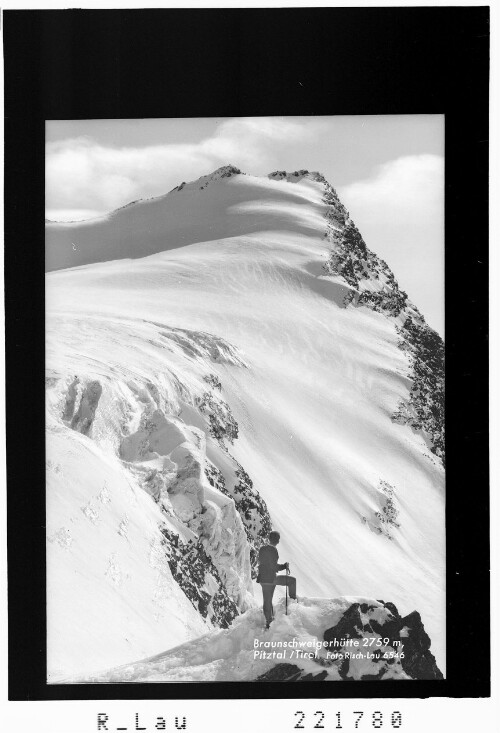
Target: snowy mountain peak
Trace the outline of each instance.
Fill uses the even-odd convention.
[[[222,629],[220,637],[247,612],[260,624],[261,588],[255,584],[258,551],[273,527],[281,531],[280,562],[289,560],[298,581],[298,596],[391,598],[405,616],[417,607],[434,645],[438,664],[443,667],[444,561],[444,346],[400,288],[388,265],[370,250],[332,186],[319,172],[279,171],[264,177],[244,176],[233,166],[223,166],[209,175],[178,187],[163,197],[135,203],[97,220],[71,225],[47,225],[47,534],[49,666],[51,678],[129,663]]]
[[[241,170],[230,164],[228,164],[217,169],[210,174],[204,175],[197,179],[188,183],[183,182],[172,190],[171,194],[176,191],[180,191],[184,189],[189,190],[205,189],[210,184],[217,181],[234,177],[234,176],[242,174]]]
[[[226,164],[228,165],[222,166],[209,175],[210,180],[217,180],[217,179],[230,177],[234,175],[242,174],[241,170],[235,166],[231,164]]]

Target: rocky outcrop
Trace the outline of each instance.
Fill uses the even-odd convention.
[[[241,465],[237,463],[236,476],[238,480],[231,493],[241,517],[246,531],[250,546],[250,560],[253,578],[257,579],[258,569],[258,552],[261,545],[265,543],[272,528],[271,518],[266,503],[253,486],[253,481]]]
[[[227,590],[211,558],[208,556],[201,540],[184,542],[178,535],[164,527],[160,530],[163,535],[163,545],[168,563],[173,576],[185,594],[203,618],[209,618],[216,627],[227,628],[238,613],[238,609],[233,599],[229,597]]]
[[[424,628],[419,613],[415,611],[402,618],[393,603],[381,601],[351,603],[333,627],[325,629],[323,636],[323,645],[309,660],[306,669],[296,664],[278,663],[257,677],[255,681],[279,681],[283,682],[337,680],[351,681],[396,680],[441,680],[443,676],[430,649],[431,641]],[[323,668],[319,672],[311,671],[311,665]]]
[[[207,417],[209,425],[210,434],[217,440],[222,442],[226,440],[232,445],[238,436],[238,425],[232,414],[230,407],[220,396],[211,391],[206,391],[201,396],[196,398],[196,404],[201,413]]]
[[[379,505],[379,509],[375,510],[371,516],[362,516],[362,521],[373,531],[383,535],[391,540],[394,539],[393,530],[401,528],[398,520],[399,514],[399,510],[396,503],[396,494],[395,487],[390,484],[386,481],[380,480],[376,493],[376,498]]]
[[[245,608],[245,590],[256,573],[258,551],[272,527],[268,508],[254,487],[250,474],[229,452],[239,436],[239,425],[226,398],[221,376],[226,368],[248,368],[237,348],[219,336],[148,320],[140,322],[149,343],[172,355],[172,360],[160,375],[95,378],[91,373],[53,377],[49,390],[57,393],[54,403],[57,420],[113,452],[120,464],[161,508],[165,515],[181,524],[178,538],[162,529],[169,564],[173,567],[180,586],[203,615],[217,624],[227,623],[233,613]],[[388,265],[369,249],[334,189],[320,173],[301,169],[293,172],[279,171],[269,174],[269,180],[296,183],[307,179],[319,185],[324,206],[325,236],[331,249],[325,268],[327,276],[342,278],[345,308],[368,308],[391,319],[399,337],[399,346],[408,356],[409,396],[398,404],[391,419],[421,432],[433,454],[444,461],[444,345],[399,286]],[[396,488],[381,480],[375,496],[375,510],[361,518],[370,529],[392,540],[399,527]],[[198,587],[197,594],[193,589],[200,579],[194,570],[188,571],[184,558],[190,536],[195,535],[197,550],[189,549],[194,569],[206,562],[213,592]],[[188,185],[204,188],[214,182],[240,175],[242,171],[228,164]],[[415,649],[420,650],[426,638],[418,631]],[[411,667],[420,673],[428,668],[415,661]],[[351,667],[343,665],[343,673],[348,675]]]
[[[325,193],[322,200],[327,204],[325,237],[333,247],[324,268],[329,275],[340,277],[352,288],[344,299],[345,307],[367,307],[393,319],[395,328],[399,336],[399,346],[409,357],[409,374],[412,384],[408,399],[401,401],[393,415],[394,420],[421,432],[431,451],[445,463],[444,414],[444,343],[438,334],[427,325],[421,313],[409,299],[407,293],[400,288],[393,273],[386,263],[367,247],[360,233],[334,190],[320,174],[308,174],[315,179],[324,182]]]
[[[234,165],[228,164],[217,169],[208,177],[212,180],[217,180],[221,178],[232,177],[230,176],[241,174],[241,170]]]
[[[434,655],[430,651],[431,641],[424,628],[419,613],[415,611],[402,618],[394,604],[378,600],[377,604],[355,603],[350,606],[335,626],[325,630],[324,639],[328,644],[328,650],[339,658],[323,658],[320,663],[326,666],[330,663],[337,665],[341,678],[345,680],[356,679],[393,679],[403,673],[407,678],[424,680],[443,679],[443,675],[437,666]],[[360,651],[366,656],[361,659],[355,657]],[[369,666],[362,663],[369,659]]]
[[[270,180],[284,180],[295,183],[299,181],[303,178],[307,176],[311,178],[315,175],[319,174],[311,174],[308,170],[303,169],[288,173],[287,171],[275,171],[267,175]]]
[[[403,618],[401,622],[403,625],[399,632],[400,637],[403,641],[405,656],[402,662],[403,668],[408,675],[414,679],[443,679],[443,675],[438,668],[436,662],[434,655],[430,652],[431,640],[425,631],[419,612],[415,611]]]
[[[195,183],[199,190],[204,190],[213,182],[225,178],[230,178],[235,175],[244,175],[240,169],[230,164],[221,167],[210,174],[201,177],[196,181],[188,184],[184,181],[178,186],[173,188],[170,193],[175,191],[179,192],[183,190],[186,185],[192,187]]]
[[[325,670],[316,674],[306,673],[299,667],[295,665],[287,663],[280,663],[261,675],[257,677],[255,681],[261,681],[265,682],[276,681],[292,682],[299,681],[323,681],[328,674]]]
[[[228,488],[223,473],[214,465],[207,461],[205,469],[208,482],[222,493],[234,500],[236,508],[243,522],[250,550],[250,559],[252,578],[257,579],[258,551],[261,545],[265,543],[272,528],[271,518],[266,503],[260,495],[254,488],[251,478],[243,468],[233,457],[227,454],[235,467],[234,474],[236,480],[232,482],[232,488]]]
[[[239,175],[242,174],[241,170],[236,167],[232,165],[226,165],[218,169],[211,174],[207,176],[203,176],[199,179],[198,183],[200,183],[199,189],[202,190],[206,189],[212,182],[225,178],[230,178],[235,175]]]
[[[408,355],[410,362],[412,385],[408,399],[401,401],[393,415],[393,421],[408,425],[415,430],[421,431],[428,441],[430,450],[445,463],[445,406],[444,343],[437,333],[430,328],[423,320],[419,321],[409,315],[401,326],[396,328],[400,336],[400,346]]]

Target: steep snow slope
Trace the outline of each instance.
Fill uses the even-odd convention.
[[[46,254],[46,270],[52,270],[127,257],[137,258],[199,242],[266,230],[280,229],[285,219],[293,223],[293,229],[307,234],[314,233],[317,227],[317,213],[308,206],[311,190],[301,185],[292,187],[276,186],[272,180],[233,176],[238,169],[228,166],[191,183],[182,184],[167,195],[148,200],[135,202],[102,217],[79,223],[47,223]]]
[[[92,224],[47,227],[48,269],[117,258],[113,261],[52,272],[47,277],[48,477],[49,679],[127,663],[198,637],[205,628],[224,627],[260,600],[260,588],[250,581],[256,551],[271,524],[281,532],[280,557],[289,560],[301,596],[362,596],[391,599],[403,614],[419,609],[440,668],[444,670],[444,470],[439,456],[436,421],[417,402],[425,391],[416,377],[421,342],[407,336],[413,328],[429,334],[419,313],[400,292],[387,266],[353,239],[354,226],[333,191],[319,174],[274,174],[267,179],[238,175],[230,166],[152,201],[135,204]],[[110,505],[99,498],[105,485],[113,488]],[[129,540],[120,522],[137,534]],[[136,497],[139,509],[129,507],[129,497]]]
[[[47,600],[50,682],[62,674],[79,673],[97,668],[113,659],[118,663],[136,655],[141,648],[148,655],[159,646],[169,647],[213,628],[201,618],[173,578],[167,563],[157,528],[162,519],[159,510],[146,494],[131,481],[126,472],[89,440],[77,432],[59,430],[49,431],[48,454],[57,457],[48,459],[48,571]],[[169,528],[178,529],[172,521]]]

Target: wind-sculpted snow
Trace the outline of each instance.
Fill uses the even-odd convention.
[[[154,325],[162,328],[161,335],[162,339],[166,339],[171,346],[174,343],[179,346],[188,357],[198,358],[216,363],[226,363],[231,365],[244,367],[246,364],[236,349],[224,339],[208,333],[190,331],[185,329],[169,328],[158,323]]]
[[[330,205],[326,215],[328,222],[326,236],[333,248],[325,268],[328,273],[341,276],[352,288],[345,300],[346,308],[350,303],[355,307],[365,306],[395,319],[395,328],[401,337],[400,346],[410,357],[410,375],[412,387],[409,399],[403,399],[394,414],[395,420],[422,432],[432,452],[444,461],[444,344],[438,334],[429,327],[416,307],[410,302],[406,293],[400,289],[394,275],[386,263],[368,249],[359,231],[338,199],[334,190],[327,183],[325,201]]]
[[[209,364],[223,364],[230,368],[246,366],[236,349],[223,339],[183,329],[171,329],[164,324],[146,323],[147,342],[156,346],[164,367],[169,367],[166,378],[168,385],[152,373],[147,380],[123,362],[119,372],[114,368],[110,371],[109,360],[90,360],[99,374],[61,375],[54,366],[47,381],[49,417],[48,454],[60,454],[53,437],[68,435],[77,432],[89,440],[99,460],[110,467],[117,480],[120,476],[143,493],[159,511],[155,530],[143,530],[155,547],[155,566],[160,574],[178,585],[201,618],[217,626],[226,627],[236,615],[252,603],[250,554],[262,539],[257,528],[253,534],[248,512],[243,509],[241,498],[236,506],[230,492],[221,492],[207,477],[207,466],[216,467],[206,458],[206,443],[212,441],[227,457],[225,469],[232,486],[239,486],[242,467],[227,454],[225,443],[233,444],[239,428],[222,396],[223,385],[214,372],[203,373]],[[67,526],[73,524],[73,485],[77,480],[72,463],[79,451],[63,471],[69,492],[62,507],[55,508],[54,466],[61,470],[55,459],[49,459],[47,474],[51,521],[57,515],[62,526],[48,535],[51,560],[50,576],[53,587],[58,586],[61,561],[54,549],[74,552],[78,541]],[[72,650],[81,645],[90,647],[89,659],[99,655],[98,639],[87,638],[86,625],[75,630],[65,649],[61,647],[51,656],[59,661],[52,665],[51,677],[57,678],[59,669],[70,669]],[[84,517],[96,528],[101,524],[100,503],[110,503],[106,481],[96,501],[91,499],[80,507]],[[122,588],[127,578],[116,559],[116,553],[111,553],[104,576],[116,587]],[[124,512],[117,524],[117,533],[129,541],[130,512]],[[265,503],[260,499],[251,505],[257,516],[260,511],[267,518]],[[81,609],[87,608],[94,601],[82,591],[80,595]],[[158,588],[152,583],[145,593],[156,603]],[[172,598],[174,614],[184,607],[175,593]],[[101,564],[105,565],[108,542],[103,542]],[[147,597],[142,596],[134,605],[147,607]],[[123,614],[121,599],[115,599],[116,612]],[[117,631],[110,616],[108,634]],[[200,625],[190,621],[188,628],[199,631]],[[67,600],[60,609],[54,608],[54,617],[68,605]],[[73,555],[76,572],[81,561]],[[52,639],[57,635],[52,617]],[[96,335],[103,324],[95,321]],[[197,425],[189,424],[189,417],[194,417]],[[105,616],[102,621],[103,630],[108,626]],[[140,527],[142,518],[134,517]]]
[[[283,600],[275,605],[275,619],[268,631],[263,628],[261,611],[254,609],[238,616],[226,630],[215,631],[152,657],[113,669],[100,671],[75,681],[94,682],[158,682],[194,680],[199,681],[326,681],[443,679],[429,648],[430,640],[416,611],[402,618],[394,604],[372,599],[346,597],[337,599],[304,598],[298,603],[290,602],[286,614]]]
[[[93,222],[47,226],[47,254],[50,272],[47,276],[47,494],[48,643],[50,680],[107,669],[193,642],[178,663],[165,656],[165,679],[255,679],[270,669],[266,664],[233,666],[236,644],[246,644],[262,625],[261,588],[255,583],[257,551],[272,527],[281,532],[280,562],[289,561],[301,597],[365,596],[391,598],[404,616],[418,607],[440,669],[444,669],[444,469],[438,453],[442,434],[442,344],[398,286],[388,266],[369,250],[331,185],[318,172],[278,172],[265,178],[244,175],[230,165],[154,200],[138,202]],[[308,604],[276,623],[276,634],[286,634],[290,620],[304,628],[316,611]],[[343,602],[314,626],[318,634],[335,625],[348,606]],[[334,680],[338,671],[310,662],[299,673]],[[277,587],[274,606],[280,606],[285,591]],[[200,651],[207,648],[212,655],[209,663]]]
[[[98,218],[77,222],[48,222],[45,227],[46,271],[52,271],[114,260],[133,259],[177,249],[194,243],[263,231],[281,231],[285,219],[294,219],[294,229],[310,235],[322,222],[321,212],[314,216],[308,205],[312,189],[297,182],[287,191],[279,182],[233,173],[232,166],[210,175],[180,186],[167,194],[153,199],[138,201]]]
[[[48,682],[54,682],[60,677],[111,664],[120,664],[136,655],[153,654],[160,644],[168,647],[202,633],[213,626],[193,606],[173,578],[166,559],[159,527],[165,526],[179,533],[178,523],[169,520],[140,488],[119,462],[87,436],[50,420],[47,438],[47,590]]]

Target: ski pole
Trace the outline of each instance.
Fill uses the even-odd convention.
[[[285,587],[286,587],[286,616],[287,614],[288,596],[288,582]],[[286,575],[288,579],[289,573],[289,569],[287,566],[286,571]]]

